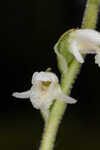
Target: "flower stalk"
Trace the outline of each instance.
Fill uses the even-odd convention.
[[[59,125],[63,116],[64,112],[67,107],[67,104],[65,102],[59,101],[55,101],[55,102],[51,110],[50,116],[45,126],[43,135],[40,147],[40,150],[51,150],[53,149],[55,140]],[[96,23],[98,14],[99,2],[100,4],[99,0],[88,0],[87,3],[84,15],[82,24],[82,28],[86,28],[93,29],[96,27]],[[74,83],[78,73],[79,73],[80,69],[80,63],[75,59],[74,58],[70,65],[70,67],[67,72],[68,73],[64,73],[61,80],[61,87],[64,93],[68,95],[69,94],[70,94],[73,83]]]

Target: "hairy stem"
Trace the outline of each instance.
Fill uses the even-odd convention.
[[[86,28],[93,29],[97,26],[96,25],[98,14],[98,8],[100,1],[98,0],[88,0],[87,4],[86,5],[86,9],[84,15],[82,24],[82,28]]]
[[[67,106],[67,104],[61,101],[56,100],[53,107],[52,108],[50,116],[47,122],[46,123],[44,130],[43,137],[41,143],[40,150],[52,150],[54,145],[54,143],[56,136],[59,125],[63,116],[65,110]],[[91,29],[95,28],[96,24],[98,8],[99,2],[98,4],[98,0],[88,0],[86,7],[84,16],[82,26],[82,28],[91,28]],[[78,73],[79,73],[80,68],[80,64],[74,59],[71,64],[69,70],[68,68],[68,72],[62,76],[61,85],[63,92],[67,94],[70,94],[71,89],[72,85],[76,78]]]

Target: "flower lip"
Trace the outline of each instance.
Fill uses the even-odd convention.
[[[54,82],[58,82],[58,80],[57,76],[53,73],[49,72],[45,72],[41,71],[42,72],[35,72],[32,77],[32,83],[33,85],[35,81],[40,81],[49,82],[47,81]]]

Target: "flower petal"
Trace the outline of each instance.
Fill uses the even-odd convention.
[[[32,79],[32,83],[33,85],[35,81],[45,81],[58,82],[58,78],[57,77],[54,73],[50,72],[46,72],[40,71],[42,72],[35,72],[33,75]]]
[[[95,63],[98,64],[99,68],[100,66],[100,53],[97,53],[95,57]]]
[[[23,98],[21,99],[25,98],[29,98],[30,96],[30,90],[25,92],[19,92],[21,93],[17,92],[15,92],[11,95],[17,98]]]
[[[99,46],[100,44],[100,33],[98,31],[90,29],[80,29],[76,31],[76,40],[78,40],[82,42],[92,43],[93,44],[97,46]]]
[[[82,56],[79,51],[78,44],[77,46],[77,42],[78,41],[74,40],[72,41],[71,42],[69,48],[69,49],[73,55],[74,55],[78,62],[79,61],[80,63],[84,63],[84,60]]]
[[[69,104],[73,104],[77,102],[77,100],[74,100],[76,99],[69,97],[71,96],[68,96],[63,93],[61,93],[63,94],[59,96],[59,99],[63,101],[64,101]]]
[[[37,72],[33,73],[33,74],[31,83],[34,84],[34,81],[36,77],[36,76],[40,73]]]

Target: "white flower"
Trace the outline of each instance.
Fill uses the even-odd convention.
[[[90,29],[77,29],[75,30],[70,33],[69,42],[69,48],[70,52],[74,55],[78,62],[79,61],[81,63],[85,62],[84,61],[84,60],[81,54],[94,54],[95,52],[96,56],[95,59],[95,63],[98,64],[99,68],[100,66],[100,33],[94,30]]]
[[[71,104],[76,103],[76,100],[68,96],[63,93],[58,82],[58,78],[57,77],[54,73],[48,72],[36,72],[33,74],[32,81],[32,85],[31,89],[25,92],[20,93],[18,92],[13,93],[13,96],[17,98],[30,98],[30,102],[31,101],[34,108],[39,109],[43,112],[46,112],[47,114],[47,118],[49,114],[49,109],[54,100],[56,99],[64,101],[67,103]]]

